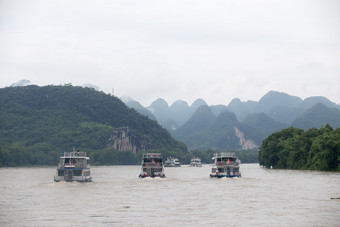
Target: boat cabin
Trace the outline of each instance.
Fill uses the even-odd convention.
[[[238,158],[236,157],[234,153],[215,153],[213,159],[212,157],[213,162],[212,171],[210,175],[212,177],[240,177],[241,175],[239,168],[239,164],[240,162]]]
[[[160,153],[145,153],[147,154],[143,154],[142,161],[141,173],[140,173],[139,177],[165,177],[165,176],[163,172],[164,170],[163,166],[162,157]]]
[[[57,181],[91,181],[90,170],[90,158],[86,156],[86,154],[87,153],[74,150],[71,152],[64,152],[64,155],[60,157],[60,161],[57,168],[57,172],[55,177],[54,180]]]

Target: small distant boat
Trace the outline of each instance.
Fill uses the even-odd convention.
[[[140,178],[151,177],[153,178],[156,177],[164,178],[165,177],[163,165],[162,161],[162,157],[160,153],[145,153],[147,154],[143,154],[142,161],[141,172],[139,176]]]
[[[230,178],[235,177],[241,177],[241,173],[239,169],[240,160],[235,156],[235,153],[215,153],[213,158],[212,172],[209,177],[215,177],[219,178],[226,177]]]
[[[168,157],[164,164],[164,167],[181,167],[181,165],[179,159],[171,157]]]
[[[60,181],[73,182],[71,181],[84,182],[88,182],[92,181],[92,178],[90,174],[90,162],[89,164],[90,159],[91,158],[87,157],[85,152],[78,152],[74,148],[72,152],[64,152],[64,155],[60,157],[60,162],[56,170],[56,174],[54,177],[54,181],[58,182]]]
[[[201,160],[201,159],[197,157],[192,159],[191,158],[190,167],[202,167]]]

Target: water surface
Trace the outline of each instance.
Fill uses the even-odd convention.
[[[139,179],[140,166],[107,166],[91,167],[93,182],[89,183],[65,182],[54,183],[53,178],[55,171],[55,167],[9,168],[0,168],[0,226],[155,226],[257,226],[340,226],[340,199],[330,199],[340,197],[340,173],[311,171],[279,170],[273,170],[262,168],[255,164],[241,164],[242,178],[222,179],[209,178],[210,165],[205,165],[201,168],[188,166],[165,168],[166,179]]]

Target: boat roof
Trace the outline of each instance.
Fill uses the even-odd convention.
[[[64,152],[64,156],[60,157],[63,158],[84,158],[88,159],[90,158],[86,156],[86,152],[73,151],[71,152]]]
[[[213,158],[221,158],[225,157],[230,158],[237,158],[235,155],[235,153],[228,153],[222,152],[224,153],[215,153]]]
[[[162,158],[162,157],[161,153],[145,153],[144,155],[143,153],[143,158]]]

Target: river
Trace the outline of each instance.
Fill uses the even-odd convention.
[[[331,199],[340,197],[340,173],[312,171],[280,170],[262,168],[257,164],[241,164],[242,178],[224,179],[213,179],[209,177],[210,171],[210,165],[205,165],[201,168],[188,166],[165,168],[166,179],[142,179],[138,178],[140,166],[91,166],[92,183],[65,182],[54,183],[53,178],[55,171],[55,167],[0,168],[0,226],[209,226],[340,226],[340,199]]]

